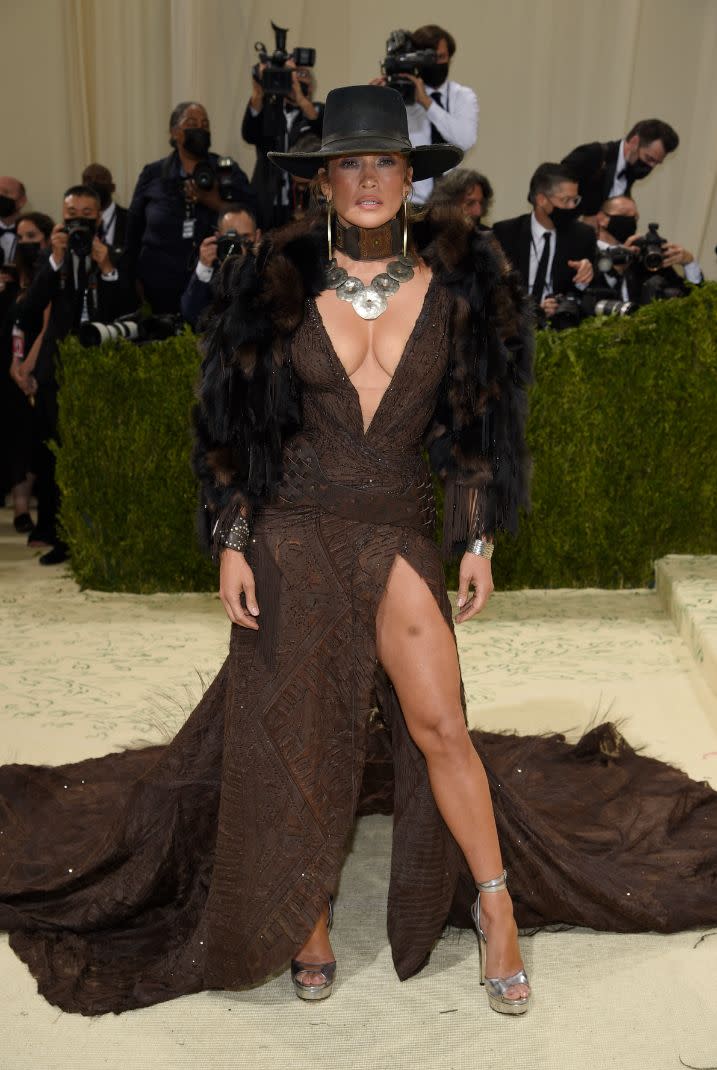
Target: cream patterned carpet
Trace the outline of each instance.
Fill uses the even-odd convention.
[[[344,869],[334,939],[340,970],[336,991],[327,1004],[304,1005],[294,998],[286,976],[247,993],[204,993],[125,1015],[89,1019],[62,1013],[39,998],[27,969],[0,942],[0,1070],[101,1070],[279,1070],[303,1067],[349,1070],[666,1070],[717,1065],[715,1014],[717,935],[619,936],[582,930],[539,934],[522,944],[537,996],[525,1019],[505,1019],[490,1012],[478,981],[478,951],[472,934],[449,930],[423,974],[401,985],[393,972],[384,929],[390,843],[390,817],[359,820],[353,851]],[[10,513],[0,511],[0,663],[2,670],[0,760],[56,764],[173,734],[223,659],[229,630],[218,599],[210,595],[148,596],[110,595],[79,591],[64,568],[43,569],[10,526]],[[619,719],[629,742],[680,766],[695,778],[717,778],[717,698],[694,648],[681,637],[668,613],[663,574],[661,597],[650,591],[537,591],[497,594],[481,618],[458,631],[472,723],[489,729],[560,730],[574,737],[595,718]],[[691,600],[709,620],[717,607],[716,585],[701,581],[700,562],[672,558],[680,577],[689,576]]]

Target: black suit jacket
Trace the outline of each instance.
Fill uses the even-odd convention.
[[[196,330],[202,313],[210,306],[212,299],[212,282],[204,282],[197,277],[196,272],[193,272],[185,290],[182,295],[180,306],[182,317]]]
[[[594,263],[596,248],[596,235],[591,227],[576,221],[566,228],[556,231],[556,245],[552,271],[552,289],[554,293],[565,294],[578,292],[572,281],[576,270],[568,265],[569,260],[587,259]],[[525,287],[528,288],[531,244],[531,214],[528,213],[515,218],[498,222],[493,225],[493,234],[518,272]]]
[[[42,314],[49,303],[50,314],[34,373],[39,385],[55,382],[55,361],[58,343],[79,327],[81,308],[80,299],[76,289],[71,255],[69,251],[63,264],[56,272],[49,263],[50,255],[44,256],[20,309],[16,323],[24,329],[25,319]],[[94,263],[91,269],[92,284],[88,291],[88,299],[90,319],[97,322],[109,323],[137,308],[137,299],[128,275],[118,268],[119,278],[114,281],[104,281],[98,269]]]
[[[581,198],[581,214],[590,216],[598,212],[609,195],[617,168],[620,140],[602,143],[594,142],[579,146],[566,156],[561,162],[577,179]],[[629,196],[633,182],[628,171],[626,175],[628,183],[624,194]]]
[[[318,114],[317,120],[308,120],[301,114],[295,118],[289,131],[285,146],[277,146],[273,138],[265,136],[263,111],[254,117],[248,104],[243,119],[241,133],[244,140],[248,143],[256,146],[257,159],[251,182],[258,204],[259,225],[266,230],[281,225],[289,220],[291,212],[281,205],[279,197],[283,173],[271,163],[267,156],[268,152],[277,149],[281,151],[290,151],[300,137],[308,133],[314,133],[317,137],[322,138],[324,106],[322,102],[313,102]]]

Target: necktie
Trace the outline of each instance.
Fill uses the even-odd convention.
[[[446,143],[444,138],[435,127],[431,123],[431,144],[444,144]],[[439,91],[435,91],[429,94],[431,98],[438,106],[442,106],[441,94]]]
[[[532,295],[539,304],[541,302],[547,276],[548,265],[550,253],[550,232],[547,231],[543,236],[543,249],[531,291]]]

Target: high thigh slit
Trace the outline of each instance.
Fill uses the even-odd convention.
[[[453,297],[432,281],[398,367],[366,430],[357,395],[331,345],[312,298],[291,341],[291,363],[303,389],[303,429],[284,444],[282,481],[275,499],[257,514],[248,553],[261,609],[259,632],[232,626],[228,657],[201,701],[171,742],[57,767],[9,765],[0,770],[0,924],[11,931],[10,946],[29,966],[44,997],[68,1011],[95,1014],[144,1006],[202,989],[250,986],[285,968],[306,941],[337,883],[357,813],[394,811],[388,926],[395,969],[402,980],[421,969],[448,919],[467,926],[474,889],[463,856],[438,813],[422,756],[410,737],[395,693],[376,659],[376,616],[394,561],[400,556],[426,582],[449,628],[453,628],[441,557],[433,538],[435,522],[432,481],[420,449],[448,363],[448,333]],[[620,931],[670,929],[717,921],[714,887],[715,794],[667,766],[635,754],[607,725],[575,748],[558,737],[519,737],[472,733],[487,770],[519,925],[578,924]]]

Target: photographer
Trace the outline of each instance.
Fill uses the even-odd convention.
[[[31,393],[25,382],[25,375],[31,373],[42,336],[46,316],[38,312],[26,322],[24,332],[16,326],[17,318],[35,275],[42,250],[48,248],[54,223],[50,217],[38,212],[20,214],[16,225],[17,243],[15,248],[14,277],[5,294],[7,300],[0,324],[0,364],[5,384],[0,392],[2,415],[0,419],[1,461],[0,487],[10,488],[14,513],[14,529],[21,534],[27,534],[33,530],[29,503],[34,469],[32,461],[32,420]],[[5,377],[8,370],[12,383]]]
[[[579,295],[592,281],[596,242],[595,233],[592,228],[578,221],[580,199],[576,180],[561,164],[545,163],[539,166],[531,177],[528,198],[533,207],[533,212],[493,224],[493,233],[532,296],[543,322],[550,320],[558,310],[560,297]]]
[[[77,185],[66,190],[63,202],[63,221],[52,229],[50,255],[41,253],[34,279],[18,312],[16,323],[23,332],[49,309],[34,372],[27,382],[28,391],[35,394],[36,439],[39,446],[36,465],[36,493],[38,501],[38,521],[34,534],[37,541],[43,541],[53,548],[39,560],[44,565],[59,563],[67,558],[67,546],[59,539],[56,525],[59,505],[59,492],[55,480],[55,459],[48,442],[57,438],[57,391],[56,365],[59,342],[88,320],[110,322],[135,308],[136,299],[126,274],[111,262],[108,246],[97,237],[101,216],[99,197],[92,187]]]
[[[136,279],[141,298],[149,302],[154,313],[178,313],[181,297],[192,273],[202,241],[214,232],[218,215],[225,203],[240,201],[253,207],[254,199],[247,177],[235,162],[209,151],[211,142],[209,118],[203,105],[193,102],[183,102],[176,106],[170,118],[170,144],[173,150],[169,156],[145,166],[138,179],[129,209],[128,230],[128,250],[130,267]]]
[[[598,257],[599,267],[590,290],[638,304],[644,304],[659,297],[680,296],[686,292],[685,282],[674,266],[680,265],[684,271],[684,279],[697,286],[704,280],[700,265],[689,251],[679,245],[665,241],[657,235],[650,241],[637,234],[639,214],[635,201],[626,195],[607,199],[596,216],[598,228]]]
[[[324,104],[313,100],[314,82],[312,70],[307,67],[298,67],[290,57],[283,66],[291,72],[291,93],[273,102],[274,114],[268,118],[265,109],[265,92],[260,83],[267,65],[260,63],[252,73],[252,93],[244,115],[241,132],[242,137],[247,143],[255,146],[257,159],[251,183],[257,197],[259,221],[265,230],[285,224],[291,219],[293,207],[290,176],[272,165],[266,156],[269,151],[291,151],[299,140],[310,134],[320,139],[322,134]]]
[[[257,245],[261,238],[261,231],[257,227],[255,215],[243,205],[228,205],[220,217],[215,235],[205,238],[200,247],[198,263],[181,298],[181,312],[185,320],[196,330],[201,316],[212,300],[212,282],[216,269],[228,255],[240,256]]]
[[[670,125],[657,118],[637,122],[623,139],[604,143],[594,142],[577,147],[562,160],[562,164],[578,179],[583,221],[596,228],[596,214],[605,200],[625,194],[629,196],[634,182],[644,179],[679,145],[679,137]]]
[[[9,176],[1,176],[0,181],[0,266],[13,262],[16,242],[16,223],[27,201],[25,186],[18,180]]]
[[[420,75],[405,72],[395,77],[412,83],[415,91],[415,102],[406,104],[410,140],[413,146],[447,143],[458,146],[466,153],[477,141],[479,106],[475,91],[449,79],[450,62],[456,50],[456,41],[449,32],[434,24],[428,24],[410,33],[410,46],[417,51],[430,49],[435,52],[435,62],[422,67]],[[418,204],[427,202],[433,188],[433,179],[427,179],[413,184],[413,202]],[[390,84],[396,88],[394,79],[383,76],[372,80],[372,84]],[[400,40],[405,31],[397,31],[392,37]]]
[[[123,255],[126,251],[128,219],[128,209],[117,205],[113,198],[116,187],[110,170],[102,164],[93,163],[84,168],[80,182],[95,189],[100,199],[101,219],[98,236],[110,249],[113,260]]]
[[[474,170],[463,168],[456,168],[436,181],[428,203],[430,207],[449,204],[459,208],[466,219],[474,223],[477,229],[486,231],[490,229],[483,221],[487,216],[491,208],[494,192],[491,184],[487,177]]]

